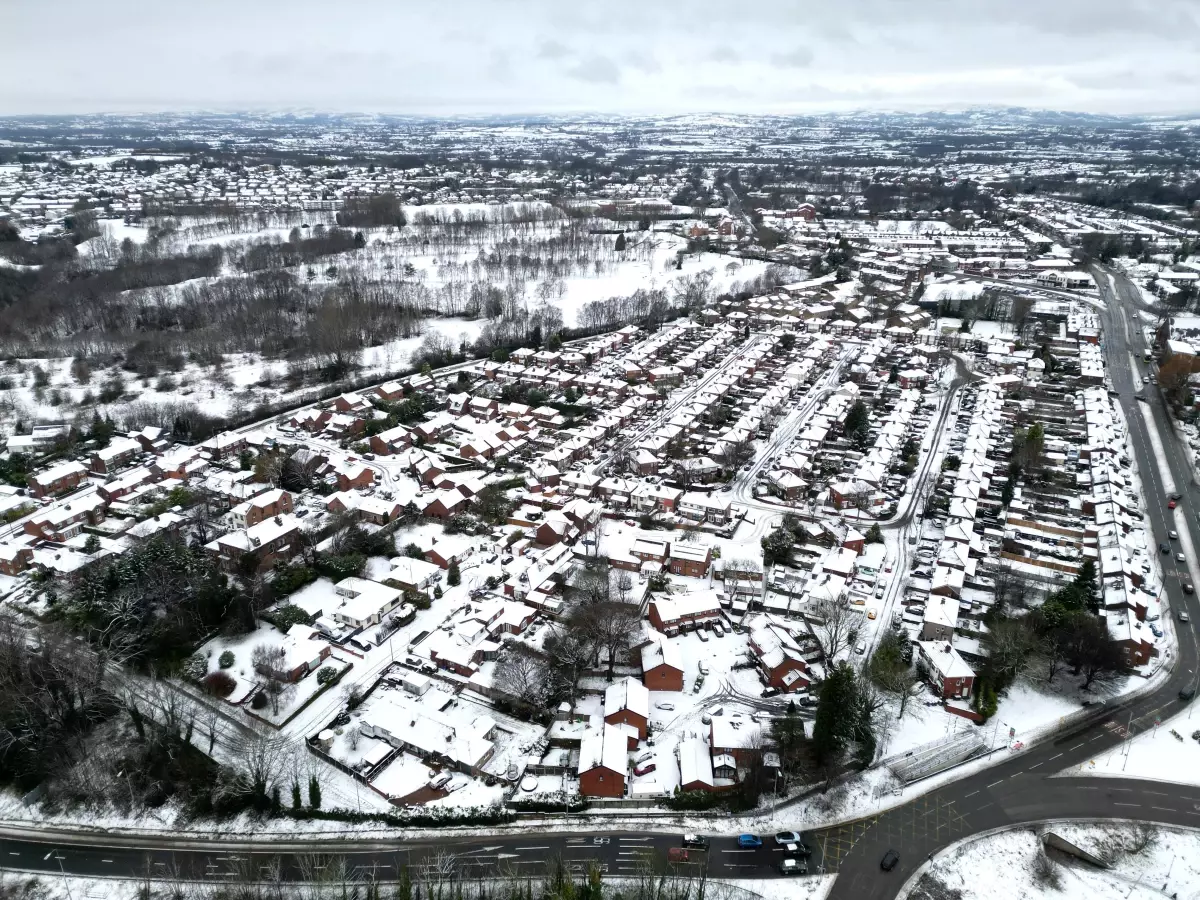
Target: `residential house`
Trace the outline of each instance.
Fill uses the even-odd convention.
[[[594,797],[619,798],[624,796],[628,765],[626,735],[623,729],[606,724],[599,729],[590,728],[585,732],[581,740],[578,770],[581,797]]]
[[[953,647],[949,641],[944,640],[924,641],[915,642],[918,650],[916,663],[919,671],[924,672],[928,681],[942,699],[968,699],[972,694],[975,675],[973,670]]]
[[[636,730],[636,738],[640,740],[646,737],[649,718],[649,694],[646,686],[630,677],[626,677],[608,686],[605,692],[604,711],[604,721],[611,725],[627,725]]]

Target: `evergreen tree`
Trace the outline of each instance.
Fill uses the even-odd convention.
[[[461,576],[459,566],[457,560],[452,560],[449,566],[447,574],[447,583],[451,586],[458,586],[461,582]]]
[[[615,244],[615,250],[618,252],[623,252],[626,248],[626,239],[624,233],[618,235]]]
[[[302,805],[302,794],[300,785],[298,780],[294,780],[291,787],[292,809],[297,810],[301,809]]]
[[[321,791],[318,779],[314,774],[310,778],[308,787],[309,801],[310,808],[315,810],[321,808]]]

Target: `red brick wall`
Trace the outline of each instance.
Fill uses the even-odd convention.
[[[604,768],[596,768],[580,774],[580,792],[582,796],[591,796],[619,798],[624,796],[624,776]]]
[[[664,663],[645,672],[643,678],[645,687],[650,690],[682,692],[683,688],[683,672]]]

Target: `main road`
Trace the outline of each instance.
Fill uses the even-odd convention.
[[[809,832],[806,839],[815,851],[810,865],[838,872],[832,898],[890,898],[930,855],[963,838],[990,829],[1064,818],[1121,818],[1200,827],[1200,788],[1140,779],[1050,777],[1116,746],[1128,736],[1187,709],[1178,693],[1197,684],[1197,641],[1191,625],[1178,628],[1178,649],[1166,679],[1140,697],[1111,703],[1049,740],[1019,752],[1002,751],[1000,762],[874,815]],[[253,877],[303,878],[313,864],[313,853],[343,856],[349,871],[386,879],[404,864],[416,871],[443,871],[449,861],[463,873],[535,873],[555,858],[582,872],[594,864],[611,875],[632,875],[663,862],[667,848],[679,846],[680,834],[623,831],[597,823],[594,832],[577,819],[567,833],[531,823],[517,835],[408,837],[401,833],[388,840],[334,839],[297,833],[293,838],[206,840],[191,836],[137,836],[99,831],[43,831],[25,826],[0,829],[0,868],[39,873],[227,880]],[[1102,314],[1109,376],[1125,414],[1144,487],[1148,520],[1156,541],[1170,543],[1168,531],[1177,529],[1196,560],[1200,557],[1181,509],[1200,510],[1200,491],[1164,407],[1155,400],[1148,408],[1174,489],[1185,496],[1180,511],[1166,508],[1168,488],[1138,399],[1132,354],[1144,352],[1144,334],[1127,326],[1141,295],[1118,275],[1112,285],[1105,276],[1097,279],[1105,306]],[[762,878],[782,857],[769,835],[761,848],[745,849],[728,836],[714,838],[707,853],[693,853],[680,870],[727,878]],[[1182,591],[1179,577],[1170,575],[1164,587],[1169,610],[1190,612],[1192,622],[1200,621],[1200,602]],[[899,851],[899,865],[887,874],[878,865],[888,849]]]

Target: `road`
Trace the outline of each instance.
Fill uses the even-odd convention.
[[[1167,577],[1165,590],[1171,610],[1188,610],[1192,625],[1177,623],[1178,657],[1166,682],[1140,698],[1112,704],[1061,736],[1016,754],[999,764],[860,822],[814,833],[810,840],[825,845],[825,863],[840,873],[830,896],[835,899],[891,897],[929,855],[969,835],[992,828],[1051,819],[1077,817],[1117,817],[1200,827],[1200,789],[1150,781],[1047,777],[1117,745],[1126,726],[1138,733],[1185,708],[1178,698],[1179,690],[1197,684],[1197,640],[1193,629],[1200,611],[1196,596],[1183,594],[1179,578]],[[1128,328],[1129,314],[1142,302],[1136,288],[1117,275],[1115,292],[1106,278],[1097,278],[1105,308],[1101,313],[1108,372],[1129,426],[1132,447],[1144,485],[1147,516],[1157,542],[1171,543],[1167,531],[1177,529],[1193,560],[1197,558],[1192,530],[1180,527],[1184,520],[1167,509],[1167,493],[1136,393],[1130,353],[1141,355],[1145,348],[1141,329]],[[1175,488],[1184,495],[1183,507],[1200,511],[1200,492],[1161,403],[1149,404]],[[891,873],[883,873],[877,864],[891,847],[900,852],[900,863]]]

